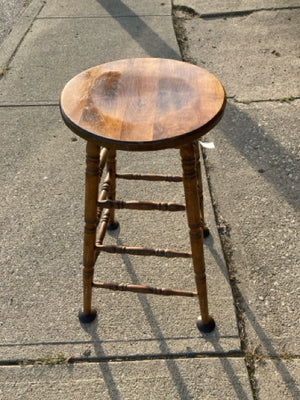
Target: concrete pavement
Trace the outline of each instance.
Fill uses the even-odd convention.
[[[0,0],[0,44],[9,33],[11,29],[14,25],[19,16],[24,10],[32,0],[12,0],[10,1]]]
[[[250,1],[241,3],[235,1],[216,7],[217,2],[185,2],[186,9],[180,7],[177,1],[177,26],[183,37],[180,42],[184,58],[207,68],[220,77],[226,88],[229,100],[224,118],[217,128],[208,135],[207,140],[215,141],[216,151],[207,152],[206,165],[214,205],[239,317],[242,341],[254,358],[252,362],[254,382],[258,398],[299,398],[299,191],[299,32],[300,13],[295,2],[260,2]]]
[[[0,335],[0,399],[79,399],[86,398],[117,399],[244,399],[295,398],[299,392],[298,298],[297,207],[297,112],[299,108],[299,90],[296,77],[298,63],[296,42],[299,12],[294,1],[284,8],[275,1],[265,6],[249,0],[243,9],[235,0],[219,8],[218,2],[174,0],[173,8],[170,1],[70,0],[33,1],[1,47],[0,65],[11,67],[0,82],[0,91],[2,182],[2,263]],[[205,244],[210,308],[218,326],[214,333],[202,337],[194,326],[199,308],[194,300],[96,291],[93,300],[99,312],[97,320],[88,327],[81,326],[76,316],[81,304],[81,258],[85,144],[64,126],[58,110],[58,93],[69,79],[84,69],[110,60],[138,56],[164,57],[194,61],[215,73],[224,84],[229,95],[229,104],[223,121],[206,139],[215,141],[216,149],[205,152],[205,165],[209,186],[205,180],[205,204],[207,218],[212,234]],[[190,263],[185,261],[132,257],[110,257],[103,255],[97,265],[96,276],[110,280],[188,288],[194,287]],[[169,247],[186,249],[188,244],[185,215],[154,215],[119,212],[121,230],[107,240],[118,244],[160,246],[162,241]],[[122,171],[150,172],[181,171],[177,150],[147,154],[119,153],[118,164]],[[120,198],[182,201],[182,188],[176,184],[126,184],[119,182]],[[249,37],[255,38],[249,47]]]

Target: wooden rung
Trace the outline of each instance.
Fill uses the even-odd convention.
[[[93,282],[92,285],[94,287],[112,290],[117,291],[126,291],[140,293],[144,293],[160,295],[169,296],[180,296],[193,297],[197,297],[197,292],[181,290],[167,288],[161,287],[154,287],[143,285],[139,285],[122,283],[108,282],[110,283],[102,282]]]
[[[141,247],[131,247],[111,245],[102,245],[96,244],[95,250],[100,253],[101,251],[113,254],[127,254],[143,256],[154,256],[172,258],[174,257],[189,258],[192,256],[190,252],[186,252],[167,249],[157,249]]]
[[[98,200],[98,206],[103,209],[104,208],[125,209],[148,210],[171,211],[184,211],[186,207],[184,204],[180,204],[173,202],[168,203],[160,202],[136,201],[106,200]]]
[[[103,201],[107,199],[108,198],[108,194],[110,182],[110,175],[111,174],[107,173],[105,179],[102,184],[100,193],[98,199],[98,201]],[[99,208],[98,206],[97,215],[97,220],[99,221],[101,217],[102,213],[102,208]]]
[[[108,154],[108,149],[106,148],[102,148],[100,154],[99,172],[100,179],[101,177],[107,160]]]
[[[138,180],[155,181],[159,181],[178,182],[182,182],[182,180],[183,180],[181,176],[158,175],[146,174],[116,174],[116,178],[130,180]]]
[[[107,199],[108,193],[109,188],[111,179],[110,177],[110,173],[108,172],[101,186],[101,190],[99,195],[98,202],[102,201]]]
[[[99,228],[96,240],[97,245],[102,245],[106,232],[110,214],[110,209],[109,211],[108,209],[104,211],[101,217],[101,219],[99,224]]]

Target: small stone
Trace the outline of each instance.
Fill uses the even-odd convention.
[[[91,354],[91,350],[87,349],[89,350],[85,350],[83,354],[85,357],[89,357]]]
[[[278,51],[274,50],[273,49],[272,54],[278,57],[282,56],[281,55]]]

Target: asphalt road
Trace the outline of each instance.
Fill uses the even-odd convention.
[[[0,0],[0,44],[9,33],[13,26],[16,20],[25,7],[32,1],[30,0]]]

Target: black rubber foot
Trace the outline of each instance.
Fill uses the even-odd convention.
[[[203,230],[204,239],[205,238],[207,238],[210,234],[209,228],[205,226]]]
[[[116,221],[112,224],[108,224],[107,229],[109,231],[115,230],[119,227],[119,223]]]
[[[96,316],[97,316],[97,312],[96,310],[92,310],[90,314],[86,314],[82,311],[80,309],[78,316],[81,323],[90,323],[95,320]]]
[[[201,318],[199,317],[197,321],[197,326],[200,331],[200,332],[205,333],[209,333],[213,331],[216,325],[215,326],[215,322],[213,318],[210,318],[210,321],[204,325]]]

